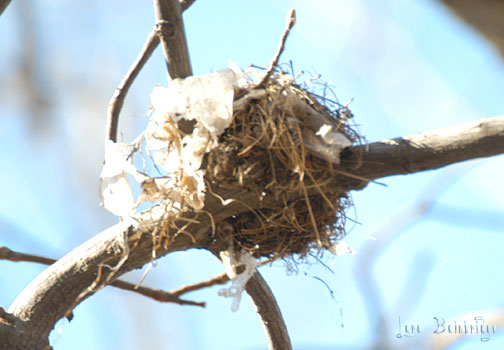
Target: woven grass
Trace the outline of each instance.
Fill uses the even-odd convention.
[[[354,143],[360,143],[360,137],[348,124],[352,115],[348,108],[331,103],[326,99],[309,92],[297,85],[294,80],[278,70],[261,89],[236,91],[233,122],[220,137],[218,146],[209,153],[205,163],[207,181],[212,187],[231,188],[255,193],[260,197],[273,196],[280,204],[275,207],[265,207],[226,219],[233,229],[217,232],[218,238],[227,241],[231,240],[236,248],[244,249],[256,257],[281,258],[294,254],[304,257],[312,250],[329,246],[344,236],[345,211],[352,204],[344,187],[339,188],[335,180],[342,175],[335,150],[325,145],[315,133],[322,124],[327,124]],[[295,197],[299,199],[288,200]]]

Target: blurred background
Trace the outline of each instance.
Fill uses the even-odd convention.
[[[277,262],[260,270],[274,292],[285,319],[295,349],[504,349],[503,323],[504,206],[503,155],[418,174],[380,179],[384,185],[370,184],[364,190],[352,193],[354,207],[348,211],[346,242],[357,254],[334,257],[327,254],[298,266]],[[319,74],[328,82],[340,103],[350,102],[359,130],[370,142],[504,114],[504,61],[498,50],[485,37],[454,14],[443,2],[433,0],[375,1],[198,0],[183,14],[194,74],[201,74],[225,68],[229,58],[243,68],[251,64],[266,66],[274,55],[290,7],[296,8],[298,21],[289,37],[281,62],[291,65],[302,81]],[[118,220],[99,206],[98,179],[101,168],[107,104],[115,89],[137,55],[155,22],[152,2],[77,0],[13,0],[0,19],[0,245],[18,251],[58,258]],[[132,293],[108,287],[76,307],[73,322],[60,321],[50,337],[54,349],[267,349],[262,325],[248,297],[244,297],[237,313],[231,312],[231,300],[216,296],[219,286],[189,294],[188,298],[207,302],[207,308],[162,304]],[[223,271],[221,264],[204,250],[171,254],[159,260],[142,285],[167,290],[205,280]],[[120,118],[120,140],[131,141],[146,125],[152,87],[167,83],[165,62],[159,47],[131,88]],[[0,303],[6,310],[19,293],[45,266],[0,261]],[[482,316],[486,324],[499,330],[488,335],[474,334],[461,338],[435,334],[437,316],[448,324],[475,324],[474,316]],[[144,271],[134,271],[123,277],[136,284]],[[419,325],[420,332],[406,336],[403,325]],[[504,22],[504,11],[492,10],[493,18]]]

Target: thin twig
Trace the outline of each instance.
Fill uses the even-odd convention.
[[[0,260],[6,260],[14,262],[30,262],[47,265],[50,265],[56,261],[56,260],[36,255],[22,253],[14,251],[4,246],[0,246]]]
[[[205,302],[197,302],[178,298],[186,293],[213,286],[219,284],[225,284],[230,280],[224,272],[209,280],[190,285],[184,286],[172,292],[168,292],[161,290],[141,286],[137,288],[135,284],[120,280],[116,280],[108,285],[121,289],[137,293],[160,302],[166,302],[175,303],[181,305],[189,305],[205,307]],[[53,264],[57,260],[36,255],[28,254],[14,251],[4,246],[0,246],[0,260],[4,260],[16,262],[32,262],[47,265]]]
[[[188,305],[204,307],[206,306],[206,302],[199,302],[188,300],[180,299],[178,293],[177,295],[172,292],[168,292],[161,290],[157,289],[153,289],[146,287],[141,286],[137,287],[133,284],[120,280],[116,280],[110,285],[117,288],[138,293],[144,296],[155,300],[159,302],[166,302],[175,303],[181,305]]]
[[[177,290],[172,291],[169,293],[175,296],[179,296],[189,292],[201,289],[210,287],[215,285],[219,285],[227,283],[229,280],[229,278],[226,273],[222,273],[206,281],[200,282],[195,284],[184,286],[182,287]]]
[[[258,86],[263,86],[268,80],[276,68],[278,64],[279,59],[285,47],[285,43],[290,31],[296,22],[295,11],[294,9],[290,9],[287,18],[287,26],[281,38],[281,40],[276,53],[271,63],[270,64],[264,77],[261,81]]]
[[[150,33],[140,53],[120,83],[109,103],[106,136],[107,140],[117,141],[117,134],[119,115],[123,105],[125,98],[130,87],[137,76],[160,42],[156,27]],[[184,11],[188,9],[196,0],[181,0],[180,2],[181,10]]]
[[[115,90],[114,94],[109,103],[106,135],[107,139],[116,142],[117,140],[117,133],[119,114],[122,108],[127,92],[135,79],[159,43],[159,38],[155,29],[153,29],[149,35],[139,55]]]

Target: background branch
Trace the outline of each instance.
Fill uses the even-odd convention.
[[[504,59],[504,22],[503,18],[504,10],[504,2],[501,0],[481,0],[477,1],[463,0],[440,0],[446,5],[467,23],[477,30],[493,43],[500,52]]]
[[[409,206],[390,219],[377,231],[370,235],[377,238],[362,247],[360,253],[360,258],[355,266],[354,277],[366,302],[368,318],[372,326],[377,330],[373,349],[385,348],[390,349],[394,348],[389,339],[392,327],[387,315],[399,315],[407,317],[412,308],[411,300],[419,300],[425,284],[428,273],[430,262],[424,260],[422,264],[412,263],[411,281],[407,281],[404,288],[399,295],[394,312],[386,312],[382,293],[373,273],[373,269],[379,256],[388,246],[411,226],[416,223],[429,212],[442,193],[448,189],[460,175],[460,171],[454,171],[448,175],[444,174],[437,176],[422,189],[417,199]]]

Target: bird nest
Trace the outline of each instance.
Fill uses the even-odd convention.
[[[210,186],[255,193],[260,198],[274,198],[275,205],[269,204],[226,219],[227,229],[216,232],[218,239],[233,242],[234,248],[245,250],[255,257],[282,258],[298,253],[302,258],[313,249],[330,248],[344,236],[345,211],[351,204],[347,191],[337,183],[344,175],[339,165],[339,155],[341,150],[360,141],[360,137],[348,124],[352,115],[348,108],[312,93],[296,84],[294,79],[278,70],[262,87],[235,90],[232,122],[220,136],[216,147],[208,153],[204,165],[206,172],[205,177]]]
[[[277,69],[270,77],[259,70],[245,71],[235,68],[219,72],[172,81],[168,88],[160,86],[154,89],[151,96],[154,111],[146,129],[132,145],[110,142],[106,144],[105,164],[100,178],[102,198],[105,208],[124,219],[139,217],[136,212],[144,202],[152,202],[152,208],[162,212],[167,221],[173,223],[188,211],[199,213],[205,208],[206,197],[212,194],[233,193],[235,198],[224,198],[242,203],[248,209],[226,218],[212,238],[236,250],[245,251],[256,257],[281,258],[295,254],[305,255],[312,249],[336,249],[335,243],[344,236],[345,209],[351,204],[345,186],[346,174],[339,165],[341,151],[360,141],[360,137],[348,124],[352,115],[348,108],[310,92],[296,83],[294,78]],[[133,198],[128,176],[142,186],[137,200]],[[259,200],[252,207],[238,198],[240,193]],[[133,153],[149,155],[143,158],[141,170],[133,162]],[[162,231],[159,242],[163,239],[178,236]],[[145,165],[148,160],[152,160],[151,174]]]

